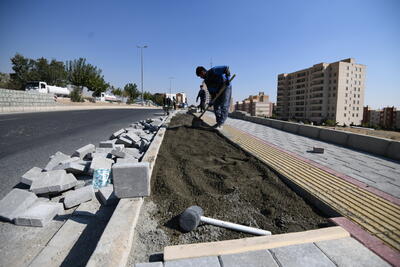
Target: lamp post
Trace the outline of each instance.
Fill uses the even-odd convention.
[[[138,46],[137,44],[137,48],[139,48],[141,52],[141,88],[142,94],[141,99],[142,97],[142,106],[144,106],[144,101],[143,84],[143,48],[147,48],[148,46],[146,45],[142,46]]]
[[[174,77],[169,77],[170,83],[170,97],[172,93],[171,94],[172,83],[172,79],[174,79]]]

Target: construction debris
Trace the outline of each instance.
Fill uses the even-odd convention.
[[[149,119],[131,124],[128,128],[118,130],[111,135],[110,140],[101,141],[98,147],[90,143],[78,149],[70,156],[59,151],[52,155],[44,169],[33,167],[21,176],[21,183],[31,186],[29,191],[15,188],[6,195],[0,202],[0,219],[14,223],[18,225],[41,227],[46,226],[55,216],[64,214],[64,207],[68,209],[84,202],[92,200],[94,196],[94,188],[99,188],[97,194],[103,205],[116,205],[121,197],[127,198],[131,197],[148,196],[150,192],[149,164],[138,162],[148,148],[155,133],[161,125],[163,119],[157,120]],[[110,184],[111,169],[113,172],[115,185]],[[57,202],[64,194],[63,203]],[[46,196],[38,199],[37,195]]]

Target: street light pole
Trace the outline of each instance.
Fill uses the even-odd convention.
[[[141,51],[141,85],[142,97],[141,95],[142,101],[142,106],[144,106],[144,100],[143,83],[143,48],[147,48],[148,46],[146,45],[142,46],[138,46],[137,44],[137,49],[138,47]]]
[[[174,79],[174,77],[169,77],[170,83],[170,97],[172,93],[171,94],[172,83],[172,79]]]

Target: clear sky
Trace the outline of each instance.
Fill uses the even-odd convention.
[[[212,65],[229,65],[232,73],[238,74],[232,87],[235,101],[264,90],[275,102],[277,78],[278,73],[295,71],[322,62],[331,62],[350,57],[356,58],[356,62],[367,65],[366,96],[364,103],[376,108],[388,105],[400,106],[400,0],[325,0],[267,1],[205,0],[201,1],[181,0],[116,1],[84,0],[45,1],[39,0],[0,0],[0,72],[11,72],[10,58],[18,52],[29,58],[47,57],[64,61],[81,57],[87,58],[88,62],[101,68],[106,80],[113,85],[122,87],[129,82],[140,84],[140,58],[136,45],[145,44],[149,46],[144,52],[145,76],[144,88],[152,92],[164,92],[169,90],[169,77],[176,77],[172,81],[173,91],[183,91],[188,94],[190,103],[194,100],[201,80],[195,76],[195,67],[199,65],[209,67],[212,58]]]

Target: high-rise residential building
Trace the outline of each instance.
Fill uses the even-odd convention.
[[[278,74],[278,80],[276,113],[278,118],[283,119],[292,119],[320,123],[326,120],[332,120],[341,125],[360,125],[363,118],[363,111],[366,65],[356,64],[354,58],[349,58],[333,63],[322,63],[316,64],[309,68],[290,73]]]

